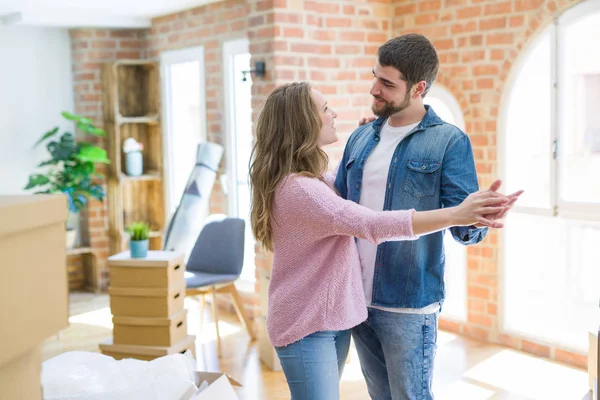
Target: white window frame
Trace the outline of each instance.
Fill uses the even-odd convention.
[[[226,149],[227,178],[226,182],[227,186],[228,210],[229,215],[233,216],[237,216],[238,212],[237,195],[237,182],[236,182],[237,160],[232,154],[231,150],[236,148],[237,145],[235,135],[232,134],[236,124],[232,111],[235,107],[231,102],[235,100],[235,87],[231,83],[236,79],[242,79],[242,77],[233,76],[232,59],[236,54],[240,54],[249,53],[249,42],[248,38],[231,39],[223,44],[223,57],[224,85],[224,110],[225,114],[224,123],[224,141]]]
[[[430,89],[425,98],[425,104],[428,97],[438,99],[447,106],[455,120],[453,124],[463,131],[465,131],[464,113],[460,105],[455,97],[443,84],[435,83]],[[443,307],[441,316],[447,320],[462,323],[467,322],[469,313],[468,306],[469,299],[468,294],[468,256],[466,247],[455,242],[452,244],[462,248],[465,253],[465,262],[463,266],[465,290],[464,294],[464,302],[462,305],[462,310],[457,314],[445,312]],[[450,235],[449,230],[444,235]]]
[[[576,223],[582,227],[588,226],[597,227],[600,223],[600,204],[580,203],[560,200],[560,138],[559,125],[561,116],[558,103],[561,95],[561,88],[559,79],[561,68],[564,68],[564,59],[561,55],[561,33],[565,25],[572,23],[585,16],[600,12],[600,0],[589,0],[575,6],[556,18],[550,26],[540,31],[514,63],[506,80],[500,104],[500,111],[498,121],[497,139],[498,147],[498,169],[501,177],[506,177],[507,156],[510,152],[506,145],[508,112],[510,99],[510,90],[518,76],[526,59],[526,52],[535,46],[540,38],[549,31],[551,44],[551,97],[551,114],[552,118],[550,139],[551,155],[549,162],[550,174],[550,207],[523,207],[516,204],[511,212],[555,218],[561,218]],[[503,297],[507,295],[505,276],[505,253],[501,250],[498,254],[498,291],[499,295],[498,304],[498,320],[501,331],[546,343],[547,339],[538,337],[534,334],[512,329],[505,329],[505,313]],[[503,229],[498,238],[498,247],[504,248],[505,237]],[[552,345],[564,345],[561,343],[548,343]]]
[[[172,105],[169,100],[171,97],[171,84],[168,69],[170,65],[188,62],[198,61],[200,65],[200,95],[201,133],[200,137],[201,141],[207,141],[206,100],[206,76],[205,67],[204,46],[200,46],[182,49],[162,52],[160,55],[160,60],[162,112],[162,123],[163,157],[166,167],[164,177],[165,219],[169,221],[172,207],[170,196],[172,189],[172,181],[173,161],[171,157],[171,151],[173,147],[172,122],[170,119],[172,109]]]
[[[235,87],[233,83],[237,79],[241,80],[243,76],[235,76],[232,63],[234,55],[241,54],[250,53],[249,47],[249,39],[245,37],[226,41],[223,45],[224,99],[224,139],[226,163],[226,171],[224,183],[228,206],[228,215],[238,217],[238,206],[237,159],[234,155],[238,153],[235,150],[237,147],[236,135],[233,134],[236,126],[235,116],[232,111],[235,109]],[[250,279],[242,275],[236,282],[236,286],[239,292],[253,293],[255,289],[256,278]],[[251,226],[246,226],[246,230],[251,230]]]
[[[576,22],[580,19],[591,14],[596,14],[600,13],[600,0],[588,0],[577,5],[568,10],[555,20],[556,31],[555,42],[556,48],[552,55],[558,59],[553,61],[553,66],[555,66],[554,85],[556,93],[553,102],[557,107],[557,101],[561,98],[563,87],[561,87],[559,80],[560,74],[565,64],[565,58],[560,55],[561,49],[564,48],[563,44],[564,36],[562,33],[566,26]],[[556,182],[554,194],[555,203],[555,215],[573,219],[600,221],[600,202],[595,204],[565,201],[560,198],[560,132],[558,132],[560,113],[556,111],[555,124],[555,140],[559,140],[557,148],[559,154],[556,160]]]

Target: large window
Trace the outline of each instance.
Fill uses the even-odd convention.
[[[446,290],[446,298],[443,306],[442,313],[442,317],[460,321],[466,321],[467,317],[467,274],[466,247],[456,242],[448,230],[444,237],[444,244],[446,261],[445,266],[445,274],[444,278]],[[425,98],[424,103],[430,105],[439,117],[445,121],[458,127],[464,131],[465,127],[464,122],[464,118],[460,106],[452,94],[442,86],[436,84],[431,89]]]
[[[507,219],[504,234],[504,257],[503,324],[506,331],[580,351],[587,350],[587,329],[597,329],[600,319],[600,255],[596,249],[600,244],[600,54],[597,50],[597,39],[600,35],[600,2],[588,1],[569,10],[535,40],[515,66],[505,91],[501,132],[503,143],[503,170],[508,192],[525,189],[519,204]]]

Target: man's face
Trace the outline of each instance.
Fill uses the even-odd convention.
[[[394,67],[390,66],[381,66],[378,61],[373,71],[374,79],[370,93],[373,97],[372,111],[376,116],[386,118],[401,111],[410,106],[411,94],[411,88],[409,88],[407,82],[403,79],[403,75]]]

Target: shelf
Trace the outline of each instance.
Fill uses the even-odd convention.
[[[134,116],[136,117],[129,116],[125,116],[119,115],[117,118],[117,124],[156,124],[159,122],[159,118],[158,114],[153,114],[145,116]]]
[[[164,192],[163,138],[161,132],[160,100],[159,91],[160,82],[159,65],[155,60],[124,60],[105,64],[102,77],[103,85],[103,113],[107,130],[107,152],[111,161],[107,190],[109,221],[110,253],[115,254],[127,249],[129,237],[125,231],[126,227],[137,221],[148,223],[153,231],[150,235],[150,250],[160,248],[165,227]],[[131,138],[142,144],[143,174],[139,176],[130,176],[126,174],[126,155],[123,151],[123,143]]]
[[[123,173],[119,175],[119,180],[124,181],[159,181],[163,179],[158,171],[148,171],[148,172],[140,176],[131,176],[124,174]]]
[[[84,254],[88,254],[93,253],[93,249],[90,247],[77,247],[79,248],[75,248],[67,249],[67,256],[79,255]]]

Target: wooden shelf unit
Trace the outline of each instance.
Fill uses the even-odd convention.
[[[160,250],[165,226],[163,175],[163,149],[159,107],[159,67],[156,62],[147,60],[122,60],[105,64],[103,71],[104,102],[104,125],[108,138],[108,155],[111,161],[107,182],[108,189],[110,252],[114,254],[127,250],[129,238],[125,230],[129,224],[140,221],[148,223],[151,227],[150,250]],[[125,154],[122,150],[123,142],[130,137],[145,145],[142,154],[144,167],[142,176],[127,176],[125,166]]]

